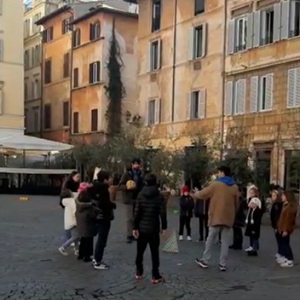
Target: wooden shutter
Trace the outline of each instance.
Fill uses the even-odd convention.
[[[250,113],[257,112],[258,108],[258,97],[259,81],[259,77],[257,76],[253,76],[255,77],[251,77],[250,90]]]
[[[207,24],[205,23],[203,24],[202,25],[202,56],[203,58],[206,54],[207,44]]]
[[[296,1],[289,1],[289,19],[286,19],[290,21],[285,23],[287,23],[287,27],[289,24],[289,37],[291,37],[295,36],[295,30],[296,22],[298,22],[297,18],[296,17]]]
[[[247,49],[251,49],[253,46],[253,39],[254,31],[253,33],[254,27],[254,23],[253,21],[254,17],[253,13],[251,13],[247,15],[247,32],[246,43],[246,47]]]
[[[68,126],[69,124],[69,101],[65,101],[67,102],[63,102],[63,126]]]
[[[74,112],[73,115],[73,133],[79,133],[79,114],[78,112]]]
[[[236,24],[235,20],[230,20],[228,23],[228,32],[227,49],[227,54],[231,54],[234,53],[235,47],[235,24]]]
[[[91,42],[94,38],[94,25],[92,24],[90,24],[89,32],[90,36],[90,37]]]
[[[232,111],[233,95],[233,83],[234,82],[230,81],[226,83],[225,90],[225,97],[224,110],[224,114],[225,116],[229,116],[232,115]]]
[[[253,30],[253,47],[258,47],[260,45],[260,41],[261,21],[261,11],[255,11],[253,14],[253,19],[254,23]]]
[[[152,69],[152,43],[150,42],[146,45],[148,45],[148,48],[146,52],[147,53],[146,56],[146,71],[147,73],[151,71]]]
[[[289,69],[288,72],[288,85],[287,102],[287,108],[291,108],[294,107],[295,99],[295,95],[296,95],[295,91],[296,83],[296,69]]]
[[[280,40],[281,24],[281,3],[278,3],[274,5],[274,18],[273,35],[273,42],[279,41]]]
[[[282,2],[281,3],[281,39],[285,39],[289,38],[289,35],[290,25],[288,21],[289,20],[293,21],[294,23],[294,19],[292,20],[290,18],[290,1],[284,1]]]
[[[162,42],[160,38],[158,41],[158,69],[160,69],[162,65]]]
[[[45,85],[46,84],[51,83],[51,79],[52,67],[51,60],[47,60],[45,63],[44,78]]]
[[[270,38],[268,37],[267,36],[267,29],[266,31],[267,18],[266,20],[267,16],[266,11],[261,11],[260,16],[260,27],[261,25],[260,32],[260,42],[259,40],[260,45],[264,45],[267,44],[267,38]]]
[[[93,63],[92,63],[90,64],[89,65],[89,82],[90,84],[94,83],[93,78]]]
[[[97,66],[97,82],[100,82],[101,78],[100,79],[101,73],[101,66],[100,61],[98,61],[96,62]]]
[[[53,26],[52,26],[48,29],[49,31],[49,38],[51,42],[53,39]]]
[[[296,82],[295,86],[296,84],[295,93],[295,102],[294,106],[296,107],[300,107],[300,68],[297,68],[296,71]]]
[[[145,107],[145,125],[148,126],[149,126],[149,102],[150,104],[149,99],[147,102],[146,100]]]
[[[63,76],[64,78],[69,77],[69,63],[70,57],[69,53],[65,53],[67,54],[64,54],[63,70]]]
[[[98,131],[98,109],[93,109],[91,112],[91,131]]]
[[[267,75],[266,88],[266,110],[271,110],[273,107],[273,74],[269,74]]]
[[[155,102],[155,124],[159,124],[160,123],[161,111],[161,101],[160,99],[156,99]]]
[[[50,104],[46,104],[44,107],[44,129],[50,129],[51,127],[51,106]]]
[[[73,80],[73,86],[74,88],[78,87],[79,83],[78,77],[79,75],[78,68],[76,68],[74,69]]]
[[[194,37],[195,35],[195,29],[196,28],[192,27],[188,29],[188,61],[190,61],[194,59],[195,45]]]
[[[207,90],[203,89],[199,91],[199,95],[198,102],[199,100],[198,109],[198,117],[201,118],[205,118],[206,114],[206,91]]]
[[[246,88],[246,81],[245,79],[241,79],[237,81],[236,86],[236,97],[235,101],[236,105],[236,113],[239,114],[244,114],[245,112],[245,106]]]
[[[42,34],[42,41],[43,43],[47,42],[47,29],[43,31]]]
[[[190,120],[192,115],[192,92],[188,92],[187,95],[187,102],[186,119],[189,120]]]

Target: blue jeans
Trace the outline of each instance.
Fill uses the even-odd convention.
[[[250,245],[253,249],[254,251],[258,251],[259,249],[259,240],[252,237],[250,237]]]
[[[72,234],[71,230],[65,230],[64,232],[63,239],[63,243],[67,242],[72,236]]]

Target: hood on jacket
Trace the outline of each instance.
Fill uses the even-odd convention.
[[[146,198],[150,198],[158,196],[160,193],[160,192],[157,186],[144,186],[141,192],[141,195],[145,197]]]
[[[230,186],[234,185],[235,183],[233,179],[231,177],[227,176],[222,176],[224,177],[220,177],[216,179],[216,181],[221,182],[222,182],[227,185]]]

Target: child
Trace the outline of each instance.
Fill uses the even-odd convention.
[[[295,227],[296,222],[297,210],[297,202],[294,193],[291,191],[287,191],[282,193],[282,200],[283,204],[281,213],[279,219],[277,229],[279,236],[279,241],[280,249],[281,253],[285,260],[279,260],[278,262],[281,267],[293,267],[294,265],[293,261],[294,259],[292,250],[290,244],[290,236],[293,232]]]
[[[138,280],[142,278],[144,269],[143,268],[143,256],[148,243],[150,246],[152,261],[152,283],[156,284],[163,281],[163,277],[160,275],[159,268],[159,254],[160,234],[161,228],[163,234],[167,227],[167,218],[165,201],[162,195],[161,195],[157,186],[157,180],[155,175],[150,173],[145,176],[145,185],[142,189],[137,199],[134,211],[134,226],[133,235],[137,240],[136,272],[135,278]]]
[[[76,200],[76,213],[75,213],[78,232],[81,238],[80,239],[79,253],[78,260],[83,259],[84,262],[88,262],[92,261],[93,249],[93,239],[96,234],[96,219],[98,211],[99,211],[97,207],[93,205],[88,189],[91,187],[87,182],[82,182],[79,187],[79,194]]]
[[[76,210],[75,197],[70,190],[66,189],[61,193],[62,203],[63,207],[64,205],[64,229],[70,231],[71,235],[71,237],[58,249],[61,254],[67,257],[68,253],[65,249],[69,247],[74,243],[75,249],[75,254],[78,255],[78,249],[80,237],[79,237],[77,229],[76,222],[75,214]]]
[[[262,214],[261,213],[261,202],[259,198],[255,197],[253,198],[252,198],[248,204],[248,210],[246,218],[246,228],[245,235],[249,237],[250,241],[250,247],[245,251],[247,252],[249,256],[258,256],[260,231]]]
[[[272,227],[274,231],[277,244],[277,252],[275,256],[278,263],[284,261],[285,259],[282,255],[280,247],[280,236],[278,232],[278,223],[282,209],[282,201],[281,196],[278,190],[273,190],[271,193],[271,197],[272,205],[270,213],[271,223]]]
[[[190,226],[192,215],[193,217],[194,202],[190,195],[189,194],[189,188],[185,185],[182,189],[183,194],[180,199],[180,212],[179,233],[179,240],[182,241],[183,239],[184,226],[186,227],[187,233],[187,240],[190,241],[192,240],[191,235],[191,226]]]

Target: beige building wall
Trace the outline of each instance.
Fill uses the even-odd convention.
[[[2,0],[0,9],[0,134],[7,132],[7,135],[20,134],[24,132],[24,96],[23,81],[24,77],[23,64],[23,0],[14,1],[14,5],[12,5],[11,0]]]

